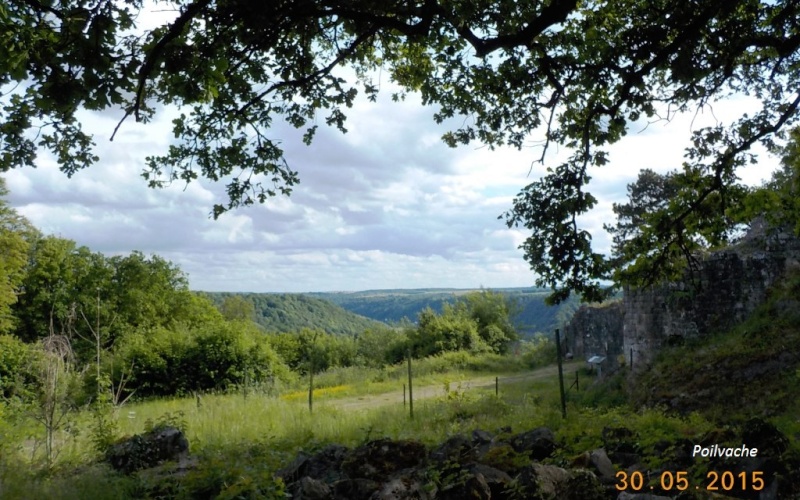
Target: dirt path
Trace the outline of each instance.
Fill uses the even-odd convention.
[[[402,404],[403,398],[402,390],[387,393],[322,401],[318,405],[332,406],[346,410],[356,410],[377,407],[392,404]],[[555,376],[557,372],[557,365],[552,365],[527,373],[500,377],[500,385],[540,379]],[[468,380],[455,381],[450,384],[450,390],[465,390],[481,388],[490,388],[495,386],[495,376],[485,376]],[[445,395],[444,385],[440,384],[418,387],[414,387],[413,391],[414,401],[433,398]],[[583,364],[579,362],[573,362],[564,365],[563,370],[565,377],[565,384],[567,384],[576,369]]]

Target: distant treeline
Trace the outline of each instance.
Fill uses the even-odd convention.
[[[332,302],[353,313],[387,323],[396,323],[406,319],[414,322],[422,310],[429,308],[441,314],[445,303],[452,304],[464,295],[475,290],[453,289],[398,289],[355,292],[310,293],[309,296]],[[529,337],[538,332],[549,333],[568,322],[581,303],[574,297],[557,306],[549,306],[543,301],[549,292],[545,290],[529,288],[503,288],[492,290],[506,296],[514,305],[513,323],[522,337]]]
[[[227,298],[238,296],[252,304],[252,311],[241,318],[253,321],[269,332],[295,332],[304,329],[319,330],[332,334],[356,335],[366,330],[373,329],[380,325],[374,320],[351,312],[330,301],[300,294],[209,292],[197,292],[209,299],[220,309]]]
[[[6,189],[0,177],[0,410],[8,405],[23,413],[32,405],[51,417],[55,408],[68,413],[82,406],[109,403],[118,406],[131,397],[141,398],[183,395],[194,392],[234,390],[243,387],[272,387],[277,382],[293,384],[303,375],[333,368],[382,368],[400,363],[408,356],[420,359],[455,352],[499,355],[520,347],[513,317],[518,308],[523,314],[516,317],[517,325],[526,318],[525,294],[512,295],[492,291],[396,292],[398,310],[379,319],[411,319],[398,325],[389,325],[358,315],[322,298],[297,294],[199,293],[189,290],[187,276],[178,266],[160,257],[135,251],[128,255],[107,256],[64,238],[43,234],[5,202]],[[402,297],[408,300],[417,295],[416,308],[403,307]],[[529,351],[544,352],[540,338]],[[367,293],[361,301],[371,301]]]

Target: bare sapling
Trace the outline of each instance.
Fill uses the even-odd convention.
[[[93,325],[82,309],[81,315],[92,337],[88,338],[75,331],[75,334],[82,339],[93,343],[95,348],[95,363],[97,390],[97,400],[103,400],[106,388],[110,393],[110,399],[115,411],[122,407],[133,395],[135,390],[125,394],[125,387],[130,378],[135,366],[133,361],[128,369],[123,365],[118,382],[114,380],[114,374],[113,363],[108,377],[103,376],[102,371],[103,335],[101,327],[100,315],[101,311],[100,290],[98,287],[97,292],[97,300],[95,324]],[[117,317],[115,314],[110,323],[105,329],[108,331],[114,323]]]
[[[38,398],[30,413],[33,419],[43,425],[45,432],[44,446],[47,469],[51,468],[53,463],[57,456],[57,437],[60,431],[69,430],[71,422],[69,418],[75,409],[70,392],[71,386],[76,375],[74,367],[74,356],[68,336],[55,334],[51,318],[50,335],[41,341],[41,355],[37,361],[37,372],[39,379]]]

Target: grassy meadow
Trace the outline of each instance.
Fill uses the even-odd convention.
[[[42,452],[43,429],[30,419],[5,419],[0,429],[3,439],[0,467],[0,498],[139,498],[153,489],[152,481],[170,483],[176,481],[168,497],[196,497],[199,491],[215,491],[220,498],[227,498],[227,489],[237,490],[229,498],[236,498],[249,492],[256,497],[268,495],[270,486],[278,497],[282,487],[274,482],[271,475],[301,451],[310,452],[332,442],[352,446],[379,437],[418,439],[431,445],[457,432],[470,432],[478,427],[493,430],[511,424],[515,431],[542,425],[558,407],[556,380],[551,377],[530,382],[503,382],[503,377],[522,374],[527,366],[516,357],[487,354],[451,353],[413,362],[415,391],[437,388],[440,396],[415,401],[413,421],[401,398],[408,371],[405,363],[383,369],[359,368],[338,368],[315,376],[314,413],[308,410],[307,379],[278,388],[243,388],[234,392],[129,403],[107,415],[117,436],[139,434],[155,423],[166,422],[184,429],[190,444],[190,471],[178,479],[142,475],[131,479],[117,474],[101,462],[101,456],[92,443],[99,426],[95,414],[87,410],[67,416],[72,421],[58,437],[56,460],[49,469],[45,466]],[[489,374],[500,374],[502,392],[498,399],[493,387],[464,389],[461,382]],[[391,394],[398,401],[354,409],[339,405],[340,401],[365,399],[374,394]]]
[[[783,350],[795,351],[800,338],[800,322],[794,309],[781,308],[781,293],[775,299],[734,331],[663,351],[649,371],[634,379],[624,369],[598,383],[579,362],[565,366],[565,384],[570,385],[577,370],[581,378],[580,390],[568,389],[567,418],[562,418],[556,370],[545,355],[538,364],[514,355],[448,353],[413,362],[415,395],[436,389],[435,397],[415,399],[413,420],[402,403],[402,385],[407,381],[405,363],[381,368],[335,368],[315,376],[313,414],[307,407],[307,379],[300,378],[272,387],[242,387],[228,393],[186,397],[133,402],[110,414],[104,427],[89,410],[67,416],[72,421],[58,437],[58,459],[47,469],[42,458],[42,428],[31,420],[0,416],[0,499],[247,498],[285,498],[284,484],[273,475],[301,452],[312,453],[333,442],[352,447],[377,438],[416,439],[432,447],[452,435],[481,429],[496,433],[509,426],[514,434],[545,425],[554,431],[559,447],[549,463],[568,467],[578,455],[602,445],[602,428],[625,426],[634,432],[648,469],[660,467],[659,445],[685,438],[696,441],[704,436],[730,429],[753,416],[765,417],[790,438],[789,457],[798,457],[800,370],[795,366],[785,375],[764,378],[740,391],[749,400],[746,408],[731,406],[729,379]],[[159,421],[182,427],[191,445],[187,463],[166,465],[128,477],[110,470],[93,444],[95,436],[112,428],[116,436],[138,434]],[[699,391],[694,382],[720,397],[695,398],[704,404],[687,411],[674,411],[661,403],[666,396]],[[500,376],[499,396],[491,384],[466,384],[477,379],[488,381]],[[700,479],[706,471],[700,466],[693,473]]]
[[[572,455],[599,446],[603,426],[633,426],[653,441],[666,436],[695,434],[713,428],[712,424],[696,415],[689,418],[667,417],[659,411],[632,412],[615,406],[585,406],[583,398],[592,396],[591,379],[584,375],[582,394],[570,389],[566,420],[561,417],[557,376],[551,366],[544,369],[545,376],[525,379],[510,356],[504,366],[518,369],[500,374],[500,395],[493,386],[464,388],[467,380],[486,373],[503,359],[471,357],[461,368],[444,369],[439,359],[415,364],[414,388],[419,392],[434,387],[441,389],[437,397],[415,400],[413,420],[409,416],[409,409],[398,401],[354,409],[340,403],[378,393],[401,393],[405,367],[399,366],[384,379],[370,370],[327,373],[316,377],[322,387],[315,391],[314,412],[309,413],[306,392],[288,386],[279,394],[255,390],[224,394],[206,394],[199,399],[192,397],[145,401],[126,405],[112,415],[120,436],[140,433],[156,422],[169,422],[184,429],[190,443],[190,459],[176,470],[174,465],[126,477],[116,473],[100,461],[100,454],[92,447],[92,435],[98,424],[89,411],[71,416],[80,432],[60,435],[58,458],[50,471],[43,468],[40,447],[36,448],[36,427],[27,422],[5,430],[6,436],[17,435],[15,444],[4,443],[3,465],[0,469],[0,498],[72,499],[77,498],[283,498],[283,485],[272,474],[302,452],[313,452],[332,442],[354,447],[375,438],[416,439],[432,446],[455,434],[481,429],[495,432],[508,427],[516,433],[542,426],[549,426],[563,445],[553,461],[567,466]],[[566,366],[566,380],[571,381],[580,362]]]

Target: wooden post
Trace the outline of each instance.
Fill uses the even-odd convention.
[[[313,363],[309,361],[309,383],[308,400],[308,404],[309,412],[312,413],[313,411],[313,378],[314,374],[313,367]]]
[[[555,335],[557,354],[557,361],[559,380],[561,402],[562,418],[566,418],[566,399],[564,385],[563,375],[562,358],[560,338],[560,333],[559,329],[555,329]]]
[[[315,331],[313,337],[309,346],[308,355],[309,379],[308,405],[310,414],[313,412],[313,389],[314,367],[314,357],[316,354],[316,341],[319,335],[319,331]]]
[[[408,357],[407,359],[408,373],[409,402],[410,418],[412,419],[414,418],[413,409],[413,397],[412,374],[411,353],[411,349],[409,348],[407,353]]]
[[[579,391],[579,373],[576,369],[575,375],[575,379],[576,391],[580,392]]]
[[[496,396],[499,396],[499,377],[496,377],[495,380],[495,390]]]
[[[403,403],[404,409],[406,406],[406,385],[404,382],[403,387]]]

